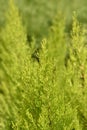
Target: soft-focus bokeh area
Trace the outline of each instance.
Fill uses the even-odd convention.
[[[87,11],[87,0],[49,0],[51,1],[43,0],[15,0],[16,3],[19,9],[20,14],[22,15],[23,21],[24,24],[27,30],[27,33],[29,40],[32,34],[33,35],[39,39],[47,35],[48,33],[49,28],[52,24],[52,21],[57,14],[57,12],[61,12],[63,13],[66,20],[66,25],[68,26],[67,31],[69,31],[71,27],[71,23],[72,15],[73,11],[76,11],[78,15],[79,20],[85,24],[87,21],[87,15],[86,17]],[[3,24],[4,26],[5,19],[4,15],[7,10],[8,6],[8,0],[0,0],[0,26],[1,28]]]

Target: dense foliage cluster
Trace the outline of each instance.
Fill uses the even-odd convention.
[[[0,130],[87,130],[87,87],[87,54],[86,31],[82,25],[78,21],[74,12],[73,19],[72,30],[70,34],[67,36],[65,29],[66,28],[65,23],[65,19],[62,14],[59,13],[53,21],[53,26],[51,26],[47,39],[43,38],[38,49],[36,45],[36,40],[32,37],[32,42],[28,43],[26,30],[22,24],[22,20],[19,14],[18,10],[13,1],[14,0],[9,0],[9,8],[6,15],[6,21],[4,26],[0,32]]]

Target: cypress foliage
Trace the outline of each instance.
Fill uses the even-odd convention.
[[[59,28],[54,23],[54,28],[59,29],[51,34],[48,41],[48,42],[44,39],[41,44],[41,50],[39,54],[37,52],[37,54],[39,57],[40,64],[36,63],[38,62],[33,63],[32,61],[31,65],[33,66],[33,68],[31,67],[31,73],[30,78],[28,81],[29,85],[29,89],[27,86],[27,92],[25,89],[24,95],[21,106],[20,112],[17,119],[18,119],[16,123],[14,123],[14,129],[21,129],[26,130],[24,129],[41,130],[64,130],[76,129],[78,130],[80,129],[79,124],[79,122],[77,116],[77,109],[72,107],[71,101],[68,97],[67,95],[67,91],[64,85],[66,83],[65,76],[66,70],[65,72],[64,64],[64,60],[65,52],[67,51],[64,51],[64,54],[60,55],[57,56],[58,50],[62,50],[62,45],[60,45],[65,43],[66,42],[62,42],[61,43],[62,39],[61,37],[57,37],[58,36],[61,34]],[[66,50],[66,46],[67,45],[63,45],[64,49]],[[62,33],[63,33],[62,36],[64,36],[63,28]],[[53,36],[54,39],[51,40],[51,37]],[[61,20],[57,22],[61,23]],[[55,41],[55,35],[57,39]],[[51,51],[54,51],[54,53],[51,53]],[[59,73],[60,75],[62,77],[59,77]],[[61,70],[62,67],[62,72]],[[26,82],[25,85],[26,87]],[[51,47],[52,45],[52,49]]]
[[[69,58],[67,61],[67,66],[65,66],[65,58],[67,49],[64,18],[59,14],[57,18],[54,20],[54,24],[50,30],[48,39],[43,39],[41,43],[41,48],[36,54],[39,60],[38,62],[32,60],[32,54],[35,50],[35,45],[36,43],[34,39],[31,43],[31,47],[27,46],[26,38],[26,34],[21,22],[22,21],[19,15],[18,10],[15,6],[13,0],[9,0],[9,8],[8,12],[6,16],[7,20],[6,24],[0,34],[0,128],[3,130],[75,130],[85,130],[87,127],[87,118],[86,120],[87,114],[86,107],[87,107],[86,103],[87,97],[87,87],[86,89],[87,82],[86,80],[87,76],[86,72],[87,68],[86,50],[85,39],[85,35],[84,30],[78,22],[75,16],[73,18],[73,24],[71,36],[70,41],[69,54]]]
[[[20,82],[22,78],[22,75],[21,75],[25,69],[24,69],[26,66],[26,60],[27,60],[26,56],[29,54],[27,50],[28,48],[26,44],[26,35],[24,29],[23,29],[20,17],[18,13],[18,9],[15,6],[13,1],[11,0],[9,0],[9,9],[6,15],[7,20],[6,23],[5,27],[3,29],[0,34],[0,110],[1,108],[0,113],[1,127],[3,129],[11,129],[11,123],[16,117],[16,112],[18,108],[17,107],[19,106],[16,106],[21,99],[21,96],[20,87],[22,87],[22,82]],[[7,128],[7,124],[8,126],[10,128]]]
[[[87,129],[87,125],[86,112],[86,106],[85,102],[87,98],[86,94],[87,90],[86,83],[87,85],[86,80],[86,76],[87,62],[86,64],[87,60],[86,58],[87,56],[87,52],[85,40],[85,34],[86,32],[82,26],[78,21],[75,13],[74,12],[73,21],[71,36],[71,41],[69,49],[69,57],[66,75],[67,78],[66,83],[66,87],[67,85],[66,89],[68,90],[68,94],[66,95],[68,95],[70,100],[71,100],[71,103],[74,109],[76,106],[77,112],[77,117],[79,124],[79,128],[77,129],[83,129],[81,130]]]

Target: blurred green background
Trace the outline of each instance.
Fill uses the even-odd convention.
[[[54,19],[58,12],[62,12],[65,17],[66,21],[66,25],[67,31],[69,31],[71,26],[72,20],[73,11],[76,11],[78,15],[78,19],[86,26],[87,18],[87,0],[15,0],[15,4],[16,3],[19,10],[19,12],[22,17],[24,26],[26,27],[28,37],[29,41],[31,36],[35,36],[38,39],[43,39],[41,38],[47,36],[49,28],[52,24],[53,19]],[[7,11],[8,5],[8,1],[10,0],[0,0],[0,27],[1,29],[4,25],[5,21],[5,12]]]

